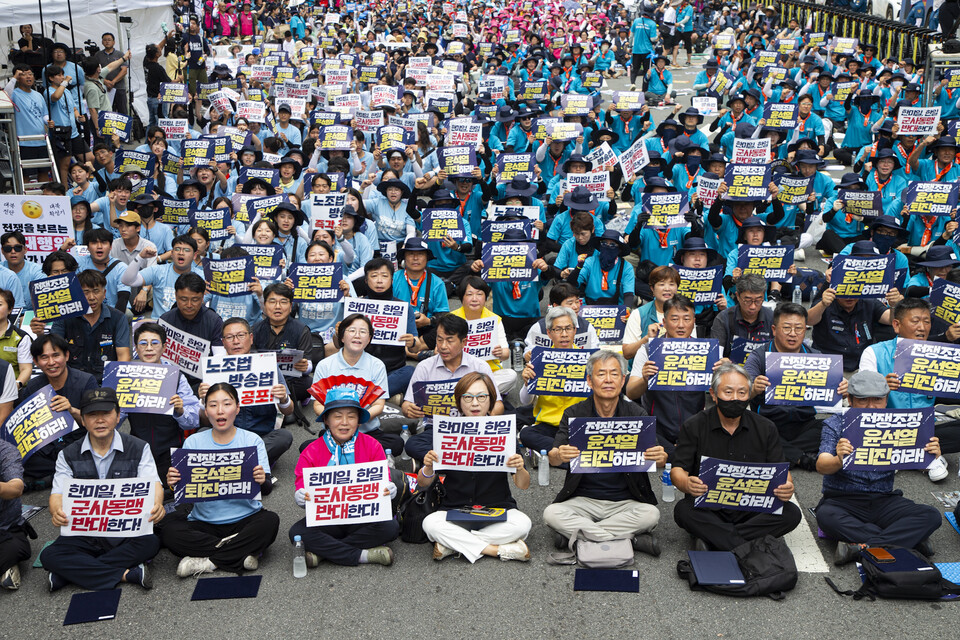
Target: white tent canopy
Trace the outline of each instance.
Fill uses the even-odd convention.
[[[174,22],[170,0],[124,0],[121,4],[114,0],[69,0],[69,11],[67,0],[0,0],[0,45],[0,62],[7,67],[5,78],[13,74],[8,64],[9,52],[15,48],[20,37],[19,25],[31,24],[36,35],[41,33],[40,9],[43,13],[43,33],[51,39],[54,28],[54,21],[70,26],[70,12],[74,29],[67,31],[58,27],[56,31],[56,41],[82,49],[84,40],[92,39],[99,47],[102,34],[108,31],[118,36],[117,48],[122,50],[131,49],[132,55],[128,77],[130,89],[134,95],[134,106],[142,122],[147,123],[146,86],[142,63],[146,45],[158,43],[163,37],[160,23],[164,22],[172,29]],[[132,18],[132,23],[119,23],[119,16]]]

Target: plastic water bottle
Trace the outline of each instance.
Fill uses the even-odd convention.
[[[795,286],[792,293],[792,302],[798,305],[802,303],[802,292],[799,286]]]
[[[671,469],[671,464],[667,463],[662,473],[662,500],[665,502],[672,502],[675,500],[674,487],[672,483],[670,475]]]
[[[540,457],[538,472],[538,484],[541,486],[549,486],[550,464],[547,455],[547,450],[540,450]]]
[[[512,354],[512,365],[514,370],[518,373],[522,372],[524,368],[524,361],[523,357],[524,345],[523,341],[514,341],[511,348]]]
[[[392,469],[396,467],[396,462],[394,457],[392,453],[392,449],[386,449],[385,452],[386,456],[386,460],[388,467]]]
[[[293,561],[293,574],[295,578],[304,578],[307,574],[307,569],[305,557],[305,550],[300,536],[298,535],[294,537],[295,549],[295,553]]]
[[[402,425],[401,437],[404,444],[404,448],[401,453],[401,460],[410,460],[411,456],[407,453],[405,448],[406,444],[410,438],[410,431],[408,425]]]

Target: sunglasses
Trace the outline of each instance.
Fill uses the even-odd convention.
[[[2,248],[3,253],[20,252],[24,251],[25,247],[21,244],[16,244],[12,245],[4,245]]]

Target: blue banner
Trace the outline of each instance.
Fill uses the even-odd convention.
[[[460,378],[451,380],[414,382],[412,387],[414,402],[426,415],[450,415],[455,412],[454,389]]]
[[[843,416],[843,437],[850,441],[854,451],[843,459],[843,470],[858,469],[880,470],[927,469],[937,458],[923,449],[934,435],[935,420],[933,406],[914,409],[848,409]]]
[[[870,257],[857,257],[846,255],[836,255],[833,260],[830,287],[834,289],[838,297],[883,298],[895,282],[895,256],[889,255]]]
[[[171,454],[171,465],[179,471],[181,478],[174,488],[174,496],[176,504],[204,502],[233,499],[256,499],[261,492],[260,486],[253,478],[254,468],[259,465],[257,447],[244,447],[235,449],[219,450],[176,449]]]
[[[490,243],[483,245],[481,255],[483,266],[481,277],[488,282],[532,281],[539,275],[538,270],[532,266],[537,257],[536,243],[530,242],[512,242],[496,244]]]
[[[74,271],[61,275],[43,278],[30,282],[31,297],[36,319],[47,322],[59,319],[65,319],[86,314],[89,310],[89,305]]]
[[[782,353],[765,352],[765,376],[770,380],[770,386],[765,389],[764,402],[771,405],[819,406],[834,405],[841,399],[837,389],[843,379],[843,360],[841,355],[834,354]]]
[[[154,364],[142,362],[107,362],[104,366],[103,381],[102,386],[115,389],[121,411],[128,413],[141,413],[165,415],[172,415],[174,410],[170,398],[178,393],[179,369],[171,364]]]
[[[447,209],[431,208],[423,211],[421,221],[422,232],[421,236],[424,241],[442,241],[448,236],[459,243],[465,241],[465,230],[463,220],[459,210],[455,208]]]
[[[771,178],[771,170],[769,165],[745,164],[727,164],[725,171],[724,180],[728,187],[725,200],[742,202],[764,200],[769,196],[768,186]]]
[[[656,391],[704,391],[709,389],[714,366],[722,356],[722,350],[717,339],[682,339],[654,338],[649,341],[648,360],[654,363],[658,369],[657,374],[649,380],[648,389]]]
[[[656,462],[644,458],[644,451],[657,445],[656,434],[656,417],[625,417],[623,418],[575,418],[569,421],[569,444],[579,449],[580,453],[578,457],[570,461],[570,473],[630,473],[650,472],[656,470]]]
[[[255,270],[253,256],[243,256],[230,259],[203,259],[204,277],[208,284],[208,292],[212,294],[227,297],[234,297],[250,294],[249,286],[253,281]]]
[[[595,349],[562,349],[534,347],[531,353],[530,365],[533,367],[536,377],[527,383],[527,392],[532,395],[560,396],[565,397],[589,397],[592,393],[587,382],[586,363]]]
[[[739,245],[737,266],[742,270],[741,276],[749,274],[757,274],[762,276],[765,280],[773,282],[783,282],[790,281],[791,277],[788,273],[789,267],[794,264],[794,246],[761,246]]]
[[[283,247],[275,243],[265,245],[253,244],[236,244],[247,251],[253,257],[254,269],[254,276],[261,280],[274,281],[279,279],[281,275],[282,269],[280,264],[284,257]]]
[[[24,461],[46,445],[70,433],[78,427],[70,413],[54,411],[50,407],[51,401],[57,394],[50,385],[46,385],[25,400],[15,408],[3,425],[3,438],[15,446]]]
[[[685,296],[697,305],[713,305],[722,293],[722,283],[724,275],[724,264],[700,269],[683,267],[678,265],[671,265],[679,273],[681,281],[677,293]]]
[[[581,307],[578,315],[594,327],[598,339],[601,343],[618,344],[622,342],[629,313],[625,305],[585,305]]]
[[[898,339],[894,353],[894,371],[901,381],[897,391],[946,398],[960,398],[960,346],[941,343],[904,339]]]
[[[695,498],[694,507],[778,514],[782,513],[783,502],[773,494],[773,490],[787,481],[789,466],[789,462],[777,463],[753,463],[729,461],[705,456],[701,458],[697,477],[709,488],[706,494]]]
[[[340,288],[340,283],[343,279],[343,266],[341,262],[325,264],[308,264],[298,263],[293,265],[289,272],[289,278],[294,282],[294,300],[308,302],[337,302],[343,298],[343,292]]]

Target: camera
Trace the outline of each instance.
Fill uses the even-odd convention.
[[[100,51],[100,47],[91,39],[84,40],[84,50],[86,50],[91,57],[95,55]]]

